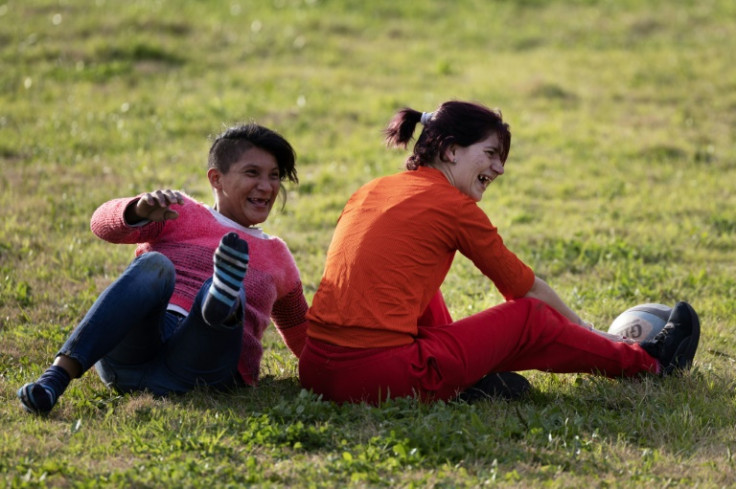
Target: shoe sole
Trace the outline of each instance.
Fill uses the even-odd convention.
[[[684,301],[683,303],[687,308],[691,318],[691,335],[683,340],[676,350],[673,356],[673,362],[675,365],[675,370],[685,371],[691,367],[699,343],[700,331],[700,324],[698,315],[690,305]]]

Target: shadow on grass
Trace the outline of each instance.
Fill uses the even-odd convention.
[[[123,416],[132,416],[137,423],[155,423],[156,419],[180,419],[192,432],[214,430],[227,434],[245,450],[267,450],[323,457],[345,457],[344,463],[383,463],[390,458],[395,464],[432,467],[438,464],[475,463],[524,464],[555,465],[565,470],[574,468],[577,461],[586,460],[586,467],[603,469],[625,454],[658,453],[686,456],[695,452],[701,444],[736,416],[728,394],[734,387],[711,372],[695,371],[681,378],[616,381],[598,377],[578,375],[531,374],[534,389],[529,397],[517,401],[457,402],[423,404],[413,399],[392,399],[377,407],[363,404],[341,405],[326,401],[300,387],[296,378],[264,377],[257,388],[241,387],[224,393],[204,388],[185,395],[156,399],[148,394],[125,395],[112,398],[98,391],[99,398],[92,397],[90,407],[111,409]]]

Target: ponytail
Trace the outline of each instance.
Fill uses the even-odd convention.
[[[422,113],[410,108],[405,107],[395,114],[385,131],[385,139],[388,147],[401,147],[406,148],[408,143],[412,138],[417,124],[421,122]]]
[[[421,166],[433,165],[437,158],[443,159],[446,150],[453,144],[467,147],[494,133],[498,134],[501,145],[501,160],[505,163],[510,148],[511,136],[508,124],[504,122],[500,111],[470,102],[449,101],[444,103],[434,112],[422,112],[406,107],[398,111],[389,123],[385,131],[385,140],[388,147],[407,147],[408,143],[413,139],[417,124],[423,124],[424,128],[415,143],[412,154],[406,159],[406,169],[414,170]]]

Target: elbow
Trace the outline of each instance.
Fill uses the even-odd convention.
[[[528,292],[523,297],[532,298],[539,298],[540,294],[540,291],[544,290],[546,283],[541,279],[535,275],[535,277],[531,287]]]

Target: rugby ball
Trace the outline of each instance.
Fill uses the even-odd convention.
[[[612,334],[620,335],[634,340],[638,343],[653,339],[656,334],[660,332],[666,324],[672,311],[671,307],[662,304],[654,303],[645,303],[629,308],[618,316],[610,326],[608,332]]]

